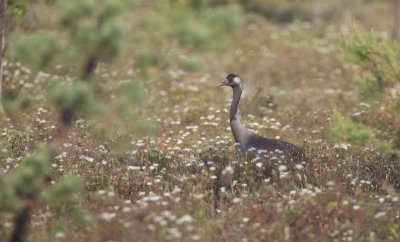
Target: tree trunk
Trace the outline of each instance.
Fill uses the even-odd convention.
[[[82,70],[81,77],[83,81],[89,81],[94,72],[97,66],[97,58],[93,56],[89,56],[85,63],[83,68]]]
[[[3,104],[2,106],[3,89],[2,91],[3,85],[3,70],[4,64],[3,66],[4,59],[5,49],[5,45],[6,25],[6,8],[5,4],[6,0],[0,0],[0,113],[4,113]]]
[[[26,238],[27,232],[29,228],[30,222],[31,217],[35,206],[35,202],[34,199],[27,199],[25,205],[19,212],[16,216],[15,219],[15,226],[11,237],[10,242],[24,242]]]
[[[395,0],[395,4],[394,9],[395,12],[394,17],[394,39],[398,42],[400,42],[400,0]]]

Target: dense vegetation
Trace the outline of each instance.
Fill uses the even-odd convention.
[[[19,228],[22,240],[31,241],[366,241],[398,241],[400,237],[400,157],[399,45],[391,39],[393,1],[375,0],[339,1],[323,1],[318,22],[314,22],[311,12],[313,1],[278,0],[206,1],[104,1],[27,1],[8,1],[8,28],[2,87],[2,95],[0,173],[0,241],[8,241]],[[239,73],[246,88],[241,103],[241,116],[247,127],[264,136],[282,138],[304,147],[308,160],[300,163],[282,160],[278,157],[253,157],[239,151],[230,132],[228,114],[231,92],[216,87],[229,72]],[[349,13],[354,20],[348,21]]]

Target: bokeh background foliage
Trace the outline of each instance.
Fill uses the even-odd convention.
[[[314,240],[397,241],[400,237],[399,217],[400,163],[400,123],[399,46],[392,34],[397,25],[395,10],[400,4],[393,0],[324,1],[320,0],[151,0],[83,0],[6,0],[4,6],[5,42],[2,58],[1,100],[5,111],[1,114],[0,187],[0,237],[12,241],[130,241],[307,241]],[[288,140],[304,148],[308,161],[301,163],[282,161],[277,157],[252,158],[235,149],[227,120],[231,93],[216,87],[230,71],[240,74],[245,86],[240,108],[245,125],[261,135]]]

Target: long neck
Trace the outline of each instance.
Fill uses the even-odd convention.
[[[233,88],[233,98],[231,103],[230,112],[230,120],[231,128],[235,141],[235,142],[239,143],[242,150],[246,150],[248,148],[247,146],[247,142],[249,138],[250,134],[250,131],[245,128],[241,123],[238,114],[238,107],[242,91],[242,86],[238,87]]]
[[[237,86],[233,88],[233,97],[230,108],[230,121],[233,121],[238,119],[238,107],[242,92],[242,87]]]

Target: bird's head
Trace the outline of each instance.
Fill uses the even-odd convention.
[[[242,82],[239,76],[236,74],[230,73],[232,74],[227,75],[227,77],[225,79],[218,87],[227,86],[229,86],[233,88],[237,87],[241,87],[242,86]]]

